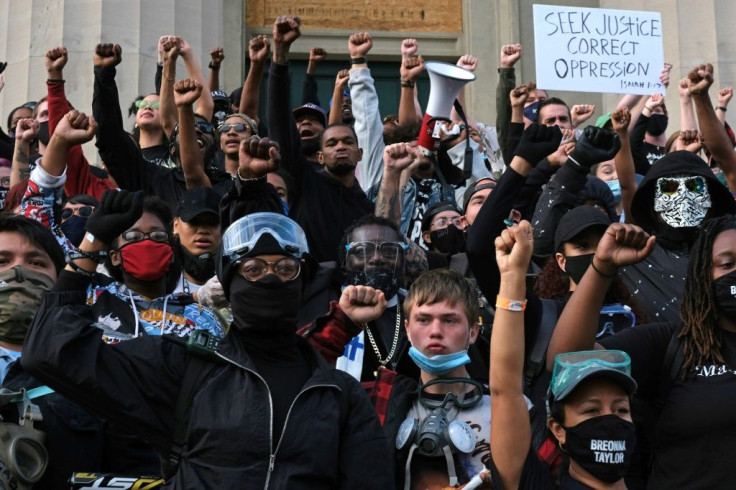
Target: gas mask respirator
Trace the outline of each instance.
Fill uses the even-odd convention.
[[[405,489],[410,488],[411,462],[414,452],[426,457],[445,457],[450,486],[455,486],[459,483],[452,454],[457,452],[468,454],[472,452],[476,445],[476,436],[467,423],[455,419],[460,410],[473,408],[482,401],[483,391],[481,384],[469,378],[439,378],[418,386],[418,411],[420,418],[409,415],[400,426],[396,439],[396,448],[400,451],[409,449],[405,471]],[[449,384],[472,385],[476,387],[470,392],[464,391],[458,396],[448,392],[442,400],[431,399],[426,393],[427,388],[437,384]]]

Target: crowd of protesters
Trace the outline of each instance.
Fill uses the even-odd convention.
[[[312,47],[299,105],[291,102],[290,46],[302,35],[299,17],[276,18],[271,36],[256,35],[248,43],[249,68],[242,85],[228,94],[218,82],[224,50],[212,49],[208,78],[183,37],[161,36],[156,78],[135,101],[120,101],[115,75],[124,53],[118,43],[95,46],[92,115],[75,110],[65,95],[64,69],[71,54],[61,45],[46,52],[47,94],[10,110],[0,138],[0,359],[2,434],[15,434],[16,450],[0,451],[1,479],[7,488],[102,488],[114,481],[165,488],[412,489],[478,488],[511,489],[730,488],[736,472],[727,455],[736,435],[730,392],[736,402],[736,140],[724,118],[733,92],[729,86],[712,95],[713,67],[703,63],[670,88],[670,64],[661,71],[662,94],[624,96],[613,110],[594,119],[595,105],[571,105],[531,82],[517,83],[514,67],[523,54],[521,44],[504,45],[497,61],[462,55],[456,66],[472,74],[480,63],[499,63],[497,84],[495,122],[476,122],[461,89],[451,113],[433,120],[435,147],[425,146],[427,128],[416,85],[426,66],[416,39],[405,39],[397,49],[401,96],[395,114],[382,114],[369,60],[373,42],[369,32],[350,34],[346,53],[330,53],[351,66],[336,73],[329,109],[319,103],[315,70],[328,53]],[[668,117],[666,91],[680,99],[680,124]],[[94,139],[101,166],[81,147]],[[187,75],[175,73],[180,58]]]

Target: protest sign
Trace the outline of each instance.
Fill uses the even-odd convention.
[[[665,92],[659,80],[659,75],[664,65],[661,16],[660,12],[652,12],[556,6],[535,4],[533,8],[534,21],[537,86],[549,90],[613,93],[649,95],[655,92]]]

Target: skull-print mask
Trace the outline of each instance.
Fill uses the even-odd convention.
[[[673,177],[662,177],[657,180],[654,202],[654,209],[661,216],[665,223],[674,228],[693,227],[697,226],[702,222],[711,206],[711,199],[705,179],[701,176],[675,176]]]

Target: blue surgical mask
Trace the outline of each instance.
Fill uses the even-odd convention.
[[[421,370],[433,375],[439,375],[447,373],[470,362],[467,350],[463,350],[456,353],[443,355],[437,355],[430,357],[426,356],[414,347],[410,347],[409,352],[410,357]]]
[[[614,179],[616,180],[605,181],[612,193],[617,203],[621,198],[621,189],[620,182],[618,179]]]
[[[533,122],[537,122],[539,101],[536,101],[525,107],[523,111],[524,117]]]

